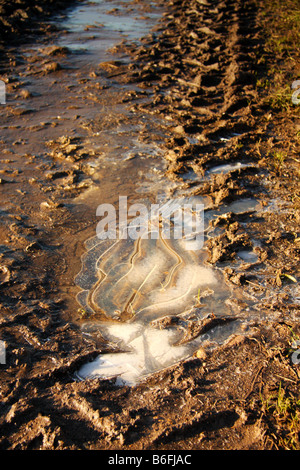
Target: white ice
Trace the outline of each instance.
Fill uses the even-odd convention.
[[[78,295],[78,300],[87,311],[99,308],[104,311],[108,319],[118,319],[123,321],[107,323],[101,322],[97,326],[104,338],[117,344],[122,352],[102,353],[96,360],[81,367],[77,375],[84,379],[91,377],[118,378],[119,383],[134,385],[153,372],[161,370],[188,357],[191,353],[192,344],[173,346],[180,332],[175,328],[171,328],[159,330],[151,326],[151,321],[167,315],[180,315],[193,308],[197,302],[197,293],[205,287],[212,286],[214,290],[223,291],[214,270],[203,265],[201,250],[189,250],[195,240],[168,238],[161,236],[157,239],[141,239],[137,241],[127,239],[99,241],[95,239],[86,244],[88,251],[82,260],[83,267],[75,281],[83,290]],[[177,207],[200,202],[197,198],[183,198],[173,201],[168,201],[160,205],[160,212],[163,219],[172,219],[172,215]],[[194,230],[194,218],[188,218],[190,232]]]
[[[216,167],[211,168],[208,172],[209,173],[215,174],[220,173],[226,173],[231,171],[249,166],[250,165],[239,162],[235,162],[237,163],[230,163],[216,166]]]
[[[176,338],[178,332],[168,329],[161,330],[148,326],[137,323],[133,324],[122,324],[102,325],[107,339],[119,342],[126,348],[126,352],[102,354],[95,361],[85,364],[78,372],[78,376],[83,379],[99,377],[108,378],[117,378],[120,385],[121,383],[132,386],[137,384],[141,379],[154,372],[165,368],[187,357],[190,353],[190,345],[177,346],[173,346],[172,343]]]

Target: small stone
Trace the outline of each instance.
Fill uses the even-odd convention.
[[[61,70],[61,67],[59,63],[57,62],[51,62],[47,64],[46,64],[44,68],[44,71],[48,73],[55,72]]]
[[[196,355],[196,357],[201,360],[205,360],[207,358],[207,354],[204,348],[202,347],[201,347],[197,350]]]
[[[27,99],[31,97],[32,97],[32,95],[30,91],[26,89],[23,89],[21,92],[21,96],[25,99]]]

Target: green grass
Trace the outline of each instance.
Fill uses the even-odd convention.
[[[270,431],[270,437],[275,448],[287,450],[300,450],[300,444],[299,438],[300,434],[300,398],[296,398],[285,390],[280,383],[278,391],[276,395],[271,396],[266,399],[261,398],[262,414],[268,416],[268,419]]]
[[[265,156],[270,169],[275,170],[279,177],[288,174],[289,162],[292,161],[295,168],[291,177],[294,182],[300,172],[295,165],[298,161],[300,137],[300,132],[294,125],[300,115],[300,105],[293,104],[292,97],[294,91],[291,87],[293,82],[300,79],[300,0],[257,0],[257,5],[259,9],[259,23],[263,31],[262,39],[263,49],[257,59],[262,71],[256,83],[258,91],[267,109],[265,116],[270,124],[270,128],[284,137],[285,145],[277,141],[275,150],[272,142],[269,148],[265,149]],[[285,386],[280,383],[279,388],[273,393],[266,390],[260,397],[261,418],[266,426],[266,436],[273,449],[300,450],[300,394],[293,380],[286,379]],[[292,360],[290,356],[294,351],[292,341],[299,338],[292,332],[290,348],[286,353],[286,359]],[[295,202],[299,200],[297,185],[291,185],[291,196]],[[299,375],[299,365],[289,364],[294,371],[296,380]],[[293,276],[288,274],[281,274],[291,283],[298,282]],[[258,154],[264,153],[264,149],[258,144]],[[281,131],[280,124],[286,131]]]
[[[289,85],[282,85],[284,86],[279,86],[274,88],[270,86],[268,101],[271,107],[274,109],[280,110],[284,110],[288,111],[294,106],[292,102],[292,93],[291,86]]]
[[[272,34],[267,36],[266,46],[266,50],[272,53],[276,53],[284,55],[292,60],[295,53],[295,49],[299,48],[300,38],[300,0],[288,0],[284,2],[281,0],[265,0],[263,7],[264,17],[267,18],[268,24],[268,29],[272,29]]]
[[[291,88],[293,81],[300,78],[300,0],[258,0],[259,7],[261,12],[260,17],[260,23],[264,31],[264,50],[262,59],[265,64],[268,64],[268,76],[261,78],[257,81],[257,87],[267,91],[267,96],[266,100],[272,109],[285,111],[300,114],[300,106],[295,106],[292,101],[293,90]]]
[[[276,170],[279,171],[282,169],[285,159],[286,161],[287,156],[285,152],[283,151],[274,151],[273,153],[274,165]]]

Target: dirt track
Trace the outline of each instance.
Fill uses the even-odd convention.
[[[45,123],[37,129],[25,119],[31,114],[31,90],[23,91],[32,73],[67,84],[64,50],[56,50],[58,56],[34,53],[28,58],[17,48],[7,53],[18,67],[19,78],[8,82],[8,92],[18,94],[21,106],[8,106],[3,114],[2,157],[1,199],[4,209],[1,224],[1,338],[8,345],[7,364],[1,366],[1,449],[260,449],[277,448],[271,435],[280,431],[262,408],[262,398],[277,392],[280,383],[284,384],[287,392],[297,395],[300,371],[290,358],[291,332],[298,333],[299,299],[299,201],[297,180],[299,141],[290,138],[299,124],[296,117],[287,124],[282,113],[272,114],[255,85],[266,74],[266,65],[259,61],[263,46],[256,4],[251,1],[221,2],[191,1],[169,2],[167,14],[153,35],[148,35],[138,47],[122,44],[114,50],[116,54],[130,54],[131,64],[116,62],[103,72],[103,83],[91,85],[95,108],[112,100],[104,80],[113,80],[120,86],[113,99],[135,110],[135,115],[110,116],[106,124],[94,121],[88,124],[97,130],[139,118],[144,113],[167,119],[173,125],[144,130],[144,139],[161,139],[167,165],[166,176],[172,181],[182,181],[190,193],[210,198],[210,211],[228,204],[230,208],[210,223],[222,231],[207,242],[207,263],[218,268],[235,294],[232,310],[238,318],[246,318],[250,307],[254,312],[243,334],[232,335],[219,347],[209,344],[190,359],[152,376],[136,387],[116,387],[113,381],[96,379],[79,382],[73,377],[80,365],[96,357],[106,347],[94,340],[88,341],[82,336],[73,280],[79,269],[84,240],[93,233],[95,223],[95,207],[75,205],[72,201],[90,184],[91,168],[88,163],[96,144],[77,128],[78,118],[53,125]],[[229,204],[242,200],[257,200],[260,209],[235,212]],[[266,157],[289,143],[286,165]],[[236,262],[237,252],[255,248],[256,261]],[[209,173],[217,164],[243,164],[224,173]],[[45,52],[50,44],[56,33],[49,31],[41,40]],[[69,115],[74,116],[74,96],[67,96]],[[84,87],[91,86],[83,81],[85,63],[77,80]],[[141,91],[128,93],[125,86],[139,85]],[[58,140],[63,135],[72,136],[71,140]],[[56,105],[67,91],[62,89]],[[3,77],[10,77],[2,64]],[[34,105],[42,107],[42,97]],[[113,179],[117,171],[110,169]]]

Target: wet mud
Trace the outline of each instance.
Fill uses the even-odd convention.
[[[271,443],[266,439],[268,424],[261,416],[261,397],[276,390],[282,380],[293,392],[299,385],[299,370],[290,357],[291,332],[297,335],[299,312],[299,189],[295,175],[299,173],[298,146],[293,147],[284,169],[276,160],[271,166],[267,156],[288,139],[292,129],[284,125],[282,116],[273,118],[261,99],[255,83],[266,71],[259,59],[262,49],[257,2],[162,1],[96,2],[53,12],[50,1],[46,11],[52,14],[26,42],[9,43],[10,34],[23,29],[27,35],[26,3],[7,25],[2,40],[1,80],[6,83],[6,104],[1,106],[1,224],[0,267],[1,339],[6,345],[5,363],[0,364],[1,382],[1,430],[0,445],[1,449],[266,449]],[[96,210],[99,203],[117,204],[121,192],[133,202],[156,203],[179,197],[198,198],[204,203],[205,238],[200,257],[191,260],[174,239],[167,248],[161,239],[149,244],[127,242],[108,256],[106,247],[95,242]],[[193,291],[187,302],[177,303],[192,284]],[[158,265],[159,273],[151,280],[152,266]],[[124,260],[124,273],[113,269]],[[106,274],[104,279],[96,278],[99,269]],[[172,286],[165,294],[157,286]],[[1,23],[7,14],[1,5]],[[163,301],[176,300],[164,308]],[[135,294],[144,288],[142,299]]]

